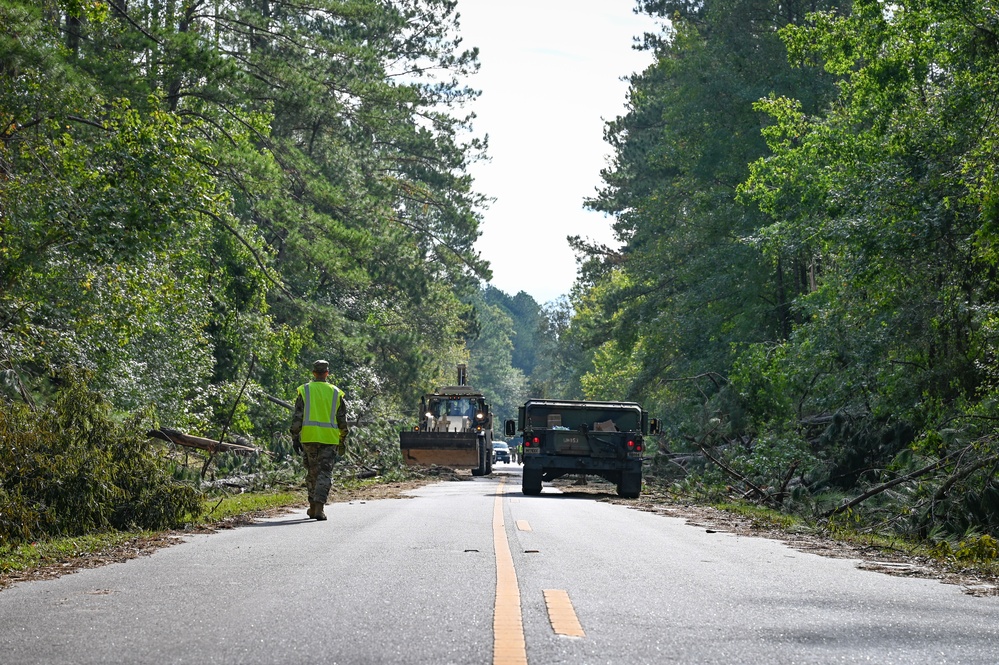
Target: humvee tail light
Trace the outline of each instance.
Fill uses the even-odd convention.
[[[476,419],[480,420],[484,418],[484,414],[481,412],[477,412],[475,418],[476,416]]]
[[[628,440],[627,443],[627,447],[630,449],[634,449],[635,447],[635,441],[633,440]]]
[[[540,438],[536,436],[532,439],[533,444],[539,444],[540,442]]]

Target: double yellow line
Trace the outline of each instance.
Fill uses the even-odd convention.
[[[494,502],[493,531],[497,576],[493,626],[494,632],[493,665],[527,665],[526,641],[524,635],[519,586],[505,529],[502,500],[505,478],[500,481]],[[546,605],[553,630],[558,634],[580,637],[585,636],[566,591],[560,590],[544,590]],[[518,523],[521,530],[530,531],[529,527],[525,529]]]

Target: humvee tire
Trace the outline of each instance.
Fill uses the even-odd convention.
[[[522,487],[523,494],[528,495],[537,495],[541,493],[542,487],[542,469],[529,469],[525,468],[523,472]]]
[[[620,497],[632,499],[639,497],[641,490],[642,479],[641,472],[622,472],[617,487],[617,493]]]

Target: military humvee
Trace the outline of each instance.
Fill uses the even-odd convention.
[[[523,431],[523,492],[529,496],[541,493],[543,479],[550,481],[568,474],[596,475],[616,484],[618,495],[627,498],[638,498],[642,482],[642,459],[645,446],[644,435],[659,432],[659,422],[654,419],[650,422],[648,415],[638,403],[555,400],[529,400],[519,411],[517,421],[510,420],[505,423],[505,435],[514,436],[518,430]]]

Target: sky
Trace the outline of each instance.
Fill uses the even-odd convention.
[[[543,304],[569,292],[576,275],[576,257],[565,237],[575,235],[615,246],[610,217],[583,209],[583,200],[594,195],[601,184],[599,171],[607,165],[612,149],[603,140],[604,123],[624,113],[628,84],[621,78],[643,70],[653,61],[651,53],[632,50],[635,37],[658,28],[652,18],[633,14],[634,0],[457,0],[464,48],[479,47],[480,71],[467,82],[483,94],[470,107],[476,112],[475,134],[488,134],[490,160],[471,166],[476,191],[495,199],[483,215],[482,234],[475,247],[491,265],[493,286],[513,296],[523,290]]]

